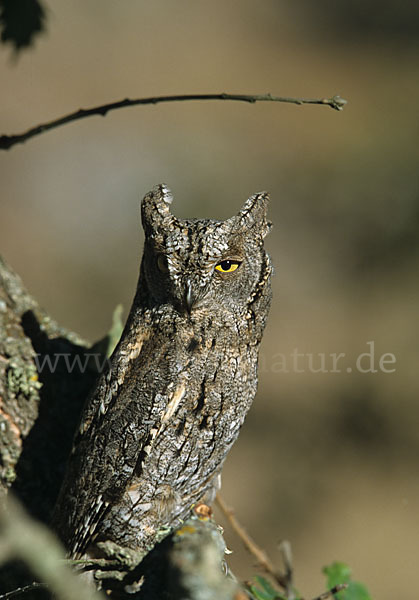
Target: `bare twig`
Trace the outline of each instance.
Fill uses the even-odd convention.
[[[162,96],[134,99],[127,99],[87,109],[81,109],[57,119],[35,126],[20,134],[0,136],[0,149],[7,150],[16,144],[24,142],[33,137],[71,122],[95,115],[105,116],[110,111],[131,106],[155,104],[166,102],[216,100],[238,101],[250,103],[263,102],[261,101],[288,103],[300,105],[307,104],[312,104],[325,105],[339,111],[343,109],[347,101],[337,95],[330,98],[316,99],[311,99],[273,96],[270,94],[256,95],[238,94],[218,93],[220,94],[193,94]]]
[[[312,600],[327,600],[327,599],[332,597],[337,593],[347,588],[349,584],[343,583],[345,584],[338,584],[328,591],[321,594]]]
[[[233,529],[240,538],[248,551],[254,556],[257,561],[258,565],[274,578],[277,583],[284,589],[287,590],[289,582],[286,576],[278,572],[263,549],[258,546],[235,517],[234,511],[227,507],[227,506],[220,494],[217,493],[216,502],[220,509],[226,517]]]

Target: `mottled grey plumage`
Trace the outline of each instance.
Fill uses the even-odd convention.
[[[201,220],[179,220],[170,213],[171,195],[166,185],[160,185],[145,197],[141,206],[145,241],[137,292],[121,339],[111,358],[109,368],[101,377],[85,408],[54,517],[54,525],[74,558],[89,553],[98,541],[109,539],[134,549],[148,549],[155,540],[157,531],[164,525],[172,527],[187,515],[192,505],[210,494],[227,454],[235,440],[256,392],[258,351],[271,299],[269,258],[263,247],[263,239],[271,227],[266,218],[268,195],[264,193],[251,196],[237,215],[225,221]]]

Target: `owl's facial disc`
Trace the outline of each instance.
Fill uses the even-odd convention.
[[[180,314],[188,316],[206,311],[213,314],[223,313],[223,320],[228,314],[236,315],[244,310],[247,299],[258,279],[261,265],[260,239],[251,232],[245,235],[234,220],[226,221],[190,220],[178,222],[167,231],[146,241],[145,250],[145,271],[149,294],[157,305],[171,304]]]
[[[202,311],[222,315],[223,320],[230,315],[236,316],[244,311],[259,279],[264,258],[263,239],[269,229],[266,213],[268,197],[266,193],[256,194],[248,199],[238,214],[224,221],[190,219],[186,220],[177,219],[170,211],[171,196],[166,186],[159,186],[144,198],[142,205],[142,217],[146,238],[144,260],[144,272],[149,300],[156,305],[171,305],[182,315],[198,314]]]
[[[209,269],[210,273],[206,272],[204,276],[208,281],[206,286],[200,285],[201,282],[197,282],[191,277],[185,279],[184,286],[184,307],[189,315],[192,311],[192,310],[199,307],[203,302],[209,291],[210,285],[214,277],[222,280],[228,278],[239,268],[243,261],[242,259],[231,258],[233,259],[225,259],[214,264],[212,269]],[[211,277],[208,279],[208,274]]]

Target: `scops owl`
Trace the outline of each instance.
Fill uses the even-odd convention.
[[[108,539],[132,549],[147,550],[154,544],[159,529],[178,525],[198,501],[210,498],[226,456],[237,436],[256,392],[258,351],[271,299],[271,263],[262,243],[271,226],[266,217],[268,195],[262,192],[249,198],[237,215],[227,220],[180,220],[170,212],[171,194],[166,185],[159,185],[142,200],[141,209],[145,241],[137,291],[122,337],[85,406],[54,515],[54,525],[72,557],[91,556],[96,543]]]

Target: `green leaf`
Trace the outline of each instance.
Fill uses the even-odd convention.
[[[272,596],[264,592],[254,585],[249,585],[248,587],[256,600],[272,600]]]
[[[339,562],[335,562],[330,565],[323,568],[323,572],[327,577],[327,588],[331,589],[340,584],[348,584],[348,587],[335,595],[338,600],[371,600],[371,597],[365,585],[359,582],[351,580],[351,568],[344,563]]]
[[[274,589],[270,582],[268,580],[261,576],[257,575],[255,579],[260,586],[266,593],[270,594],[272,598],[273,598],[277,597],[278,591]]]
[[[286,597],[281,594],[278,590],[274,588],[268,580],[261,576],[255,576],[254,578],[258,585],[248,584],[248,587],[254,596],[256,600],[286,600]]]
[[[351,568],[344,563],[340,562],[335,562],[323,568],[323,572],[327,577],[327,587],[330,589],[334,587],[339,584],[349,583],[351,575]]]
[[[359,582],[355,581],[351,581],[349,584],[347,589],[337,595],[344,600],[372,600],[368,590],[365,585]]]

